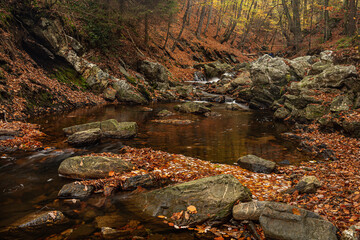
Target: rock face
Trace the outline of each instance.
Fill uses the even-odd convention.
[[[162,215],[170,218],[173,213],[184,211],[186,212],[189,206],[193,206],[197,209],[181,222],[177,223],[179,226],[186,225],[192,225],[210,220],[217,220],[222,219],[230,215],[234,203],[238,200],[242,202],[251,200],[251,192],[239,182],[236,178],[231,175],[219,175],[217,176],[209,177],[188,182],[141,194],[135,197],[135,204],[146,213],[152,216],[157,216]]]
[[[94,128],[96,129],[91,129],[75,133],[70,136],[69,137],[67,141],[70,145],[79,146],[90,145],[99,142],[101,138],[101,129],[99,128]]]
[[[63,213],[59,211],[50,211],[46,212],[41,212],[30,214],[22,218],[11,225],[10,228],[27,228],[45,226],[51,226],[51,225],[64,223],[67,220]]]
[[[119,101],[138,103],[147,103],[146,99],[130,84],[125,80],[120,80],[112,76],[94,64],[81,57],[83,50],[82,45],[75,39],[65,34],[64,33],[63,25],[59,19],[48,19],[40,16],[36,23],[30,19],[22,19],[24,23],[36,38],[40,39],[44,46],[42,47],[43,51],[57,55],[64,58],[68,63],[72,65],[75,70],[86,79],[86,82],[92,91],[96,93],[101,93],[110,86],[111,82],[114,82],[113,87],[117,92],[117,97]],[[106,92],[105,98],[112,101],[113,97]],[[116,83],[121,82],[121,85]]]
[[[119,173],[129,171],[134,167],[130,162],[117,158],[106,157],[92,156],[87,156],[83,157],[78,155],[77,157],[73,157],[65,159],[60,165],[58,170],[59,174],[72,178],[77,179],[90,179],[103,178],[108,176],[110,171],[121,172]]]
[[[129,138],[134,137],[137,133],[137,126],[136,122],[120,122],[120,123],[116,120],[114,119],[110,119],[105,121],[99,122],[95,122],[79,125],[77,125],[65,128],[62,130],[68,135],[93,129],[100,129],[101,131],[102,136],[114,138]],[[80,134],[77,136],[82,136],[84,135],[89,136],[89,134],[82,133],[84,134]],[[92,133],[91,130],[90,133]]]
[[[336,240],[337,238],[336,234],[337,228],[331,223],[324,220],[318,215],[312,212],[281,203],[272,202],[267,204],[266,205],[260,217],[260,223],[267,239],[290,240]]]
[[[175,106],[174,109],[177,111],[184,113],[202,114],[204,114],[211,111],[212,110],[204,105],[206,104],[195,102],[188,102],[183,104]]]
[[[63,186],[59,192],[58,195],[59,198],[67,198],[80,199],[84,199],[90,196],[94,190],[94,187],[92,186],[86,186],[76,182],[72,182],[74,183],[70,183]]]
[[[246,155],[248,156],[244,156],[238,159],[237,164],[241,167],[250,171],[260,173],[270,173],[274,171],[276,167],[276,163],[268,160],[263,159],[254,155]]]

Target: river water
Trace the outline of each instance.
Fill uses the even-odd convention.
[[[188,114],[175,115],[169,118],[186,119],[194,120],[194,124],[177,126],[155,123],[150,120],[159,119],[156,115],[160,110],[166,109],[173,111],[174,104],[155,104],[148,107],[154,109],[150,113],[140,106],[132,106],[112,105],[91,107],[64,113],[55,114],[28,121],[42,125],[40,129],[48,135],[44,143],[50,147],[45,150],[31,153],[15,153],[4,155],[0,158],[0,228],[6,227],[16,220],[30,213],[41,210],[57,209],[62,211],[70,217],[71,221],[66,225],[56,228],[51,228],[36,234],[26,235],[26,238],[43,238],[70,228],[75,230],[72,235],[73,239],[99,238],[97,225],[101,218],[112,219],[117,227],[125,224],[132,220],[138,220],[149,231],[166,236],[170,239],[189,239],[192,235],[186,231],[175,231],[157,220],[129,211],[119,203],[113,204],[113,199],[104,200],[99,194],[77,207],[57,199],[57,194],[61,186],[72,181],[58,176],[57,169],[62,160],[75,154],[82,154],[92,152],[111,152],[118,153],[122,146],[127,145],[134,147],[148,147],[173,153],[177,153],[213,162],[232,164],[241,156],[248,154],[252,154],[281,163],[285,161],[294,164],[308,160],[306,156],[297,151],[296,145],[282,138],[280,134],[289,130],[285,125],[274,122],[270,113],[262,111],[231,111],[225,109],[226,104],[215,104],[211,110],[220,113],[220,117],[206,117]],[[139,133],[136,138],[124,141],[111,139],[105,140],[94,146],[79,149],[75,149],[68,146],[62,128],[78,124],[110,119],[112,118],[122,121],[134,121],[138,123]],[[116,198],[121,198],[125,194],[119,193]]]

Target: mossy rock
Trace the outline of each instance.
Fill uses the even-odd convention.
[[[150,192],[139,194],[133,197],[132,203],[146,213],[152,216],[165,216],[169,218],[175,213],[178,213],[182,211],[186,212],[189,206],[194,206],[197,212],[189,213],[189,219],[184,218],[178,225],[181,226],[189,225],[189,226],[198,224],[210,220],[223,220],[231,215],[233,205],[238,201],[245,202],[251,200],[251,193],[249,189],[245,187],[233,176],[224,174],[200,179],[167,187],[162,189],[156,190]]]
[[[74,157],[68,158],[61,163],[58,170],[59,174],[70,178],[77,179],[91,179],[104,178],[109,176],[109,172],[112,171],[119,173],[126,172],[132,170],[133,166],[131,163],[125,160],[117,158],[96,156],[78,156]]]

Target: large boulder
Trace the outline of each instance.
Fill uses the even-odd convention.
[[[114,119],[110,119],[100,122],[95,122],[78,125],[73,126],[65,128],[63,130],[67,135],[71,135],[76,133],[85,131],[93,129],[100,129],[101,131],[102,136],[116,138],[129,138],[134,137],[137,133],[137,128],[138,130],[137,123],[135,122],[118,122],[118,121]]]
[[[75,133],[70,136],[69,137],[67,141],[70,145],[78,146],[82,146],[89,145],[99,142],[101,138],[101,129],[99,128],[94,128],[96,129],[91,129]]]
[[[278,57],[274,58],[266,54],[261,57],[256,61],[251,64],[250,68],[251,78],[254,84],[259,86],[271,84],[281,85],[282,86],[286,84],[289,78],[290,68],[283,59]]]
[[[276,163],[268,160],[263,159],[254,155],[247,155],[238,159],[237,164],[241,167],[250,171],[260,173],[270,173],[274,171],[276,167]]]
[[[333,64],[328,62],[322,61],[321,61],[314,63],[311,67],[310,72],[309,70],[309,75],[317,75],[321,73],[326,69],[331,68],[329,67],[333,67]]]
[[[132,170],[133,166],[131,163],[125,160],[117,158],[97,156],[77,156],[75,157],[67,158],[59,165],[58,173],[66,177],[77,179],[89,179],[104,178],[108,176],[110,171],[119,172],[119,173],[128,171]]]
[[[94,190],[94,187],[89,185],[89,186],[81,184],[82,183],[76,182],[72,182],[74,183],[70,183],[63,186],[59,192],[58,195],[59,198],[63,198],[80,199],[84,199],[90,196]]]
[[[145,104],[148,102],[143,95],[142,95],[130,84],[125,80],[121,80],[117,79],[113,80],[112,87],[116,92],[116,99],[121,102],[125,102],[139,104]]]
[[[134,197],[133,204],[151,216],[164,216],[169,218],[177,214],[181,218],[175,223],[179,226],[185,226],[195,225],[210,220],[220,220],[230,216],[233,205],[236,201],[245,202],[251,200],[251,192],[239,182],[236,178],[231,175],[217,175],[171,186],[162,189],[140,194]]]
[[[49,226],[63,223],[67,221],[67,219],[63,214],[62,212],[58,211],[48,211],[44,212],[39,212],[30,214],[24,217],[13,223],[10,227],[11,229],[15,228],[20,229],[18,228],[24,229],[38,227],[45,226]]]
[[[301,81],[296,83],[292,83],[291,89],[297,89],[301,90],[310,89],[333,88],[340,88],[346,86],[346,87],[358,92],[360,84],[357,78],[357,72],[355,66],[347,66],[337,65],[326,69],[318,75],[311,76],[307,76]]]
[[[139,72],[143,74],[148,82],[152,85],[156,87],[160,85],[166,85],[169,81],[170,72],[162,65],[158,63],[153,62],[146,60],[140,62],[138,68]]]
[[[260,223],[267,239],[288,240],[337,240],[336,232],[337,230],[333,224],[323,219],[315,213],[282,203],[270,202],[272,203],[267,203],[260,217]]]
[[[202,114],[204,114],[211,111],[211,109],[207,107],[206,107],[204,103],[196,102],[187,102],[182,104],[181,104],[174,107],[175,110],[184,113]]]

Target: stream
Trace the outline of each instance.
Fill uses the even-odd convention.
[[[158,234],[166,236],[170,239],[189,239],[192,235],[192,231],[178,230],[168,227],[159,220],[141,215],[141,213],[130,211],[124,207],[118,199],[125,198],[127,193],[117,193],[113,198],[104,199],[101,194],[96,194],[88,200],[77,206],[66,201],[57,199],[57,194],[63,185],[73,181],[58,176],[57,169],[62,160],[74,155],[79,155],[94,152],[110,152],[117,153],[125,145],[140,148],[147,147],[172,153],[177,153],[217,163],[233,164],[242,155],[253,154],[280,163],[296,164],[307,160],[307,156],[299,152],[294,144],[282,138],[280,134],[289,130],[284,124],[273,122],[271,112],[257,111],[232,111],[224,109],[226,104],[214,104],[211,111],[221,113],[219,117],[206,117],[188,114],[179,114],[168,118],[185,119],[196,121],[189,125],[172,125],[155,123],[150,120],[159,119],[156,114],[163,109],[167,109],[173,112],[173,107],[177,104],[156,104],[148,106],[154,110],[150,112],[144,110],[143,106],[132,106],[114,105],[90,107],[29,120],[30,122],[40,124],[43,132],[47,134],[45,145],[50,147],[38,152],[17,152],[0,156],[0,228],[4,228],[25,215],[40,210],[60,210],[71,219],[69,223],[64,225],[50,228],[35,234],[23,235],[27,238],[44,238],[71,228],[75,229],[71,235],[71,239],[93,238],[98,240],[101,221],[111,222],[115,227],[125,225],[131,220],[136,220],[153,234]],[[136,138],[128,140],[107,139],[94,146],[77,149],[69,147],[61,128],[79,124],[110,119],[112,118],[122,121],[136,121],[139,127],[139,132]],[[5,239],[17,239],[10,236]]]

